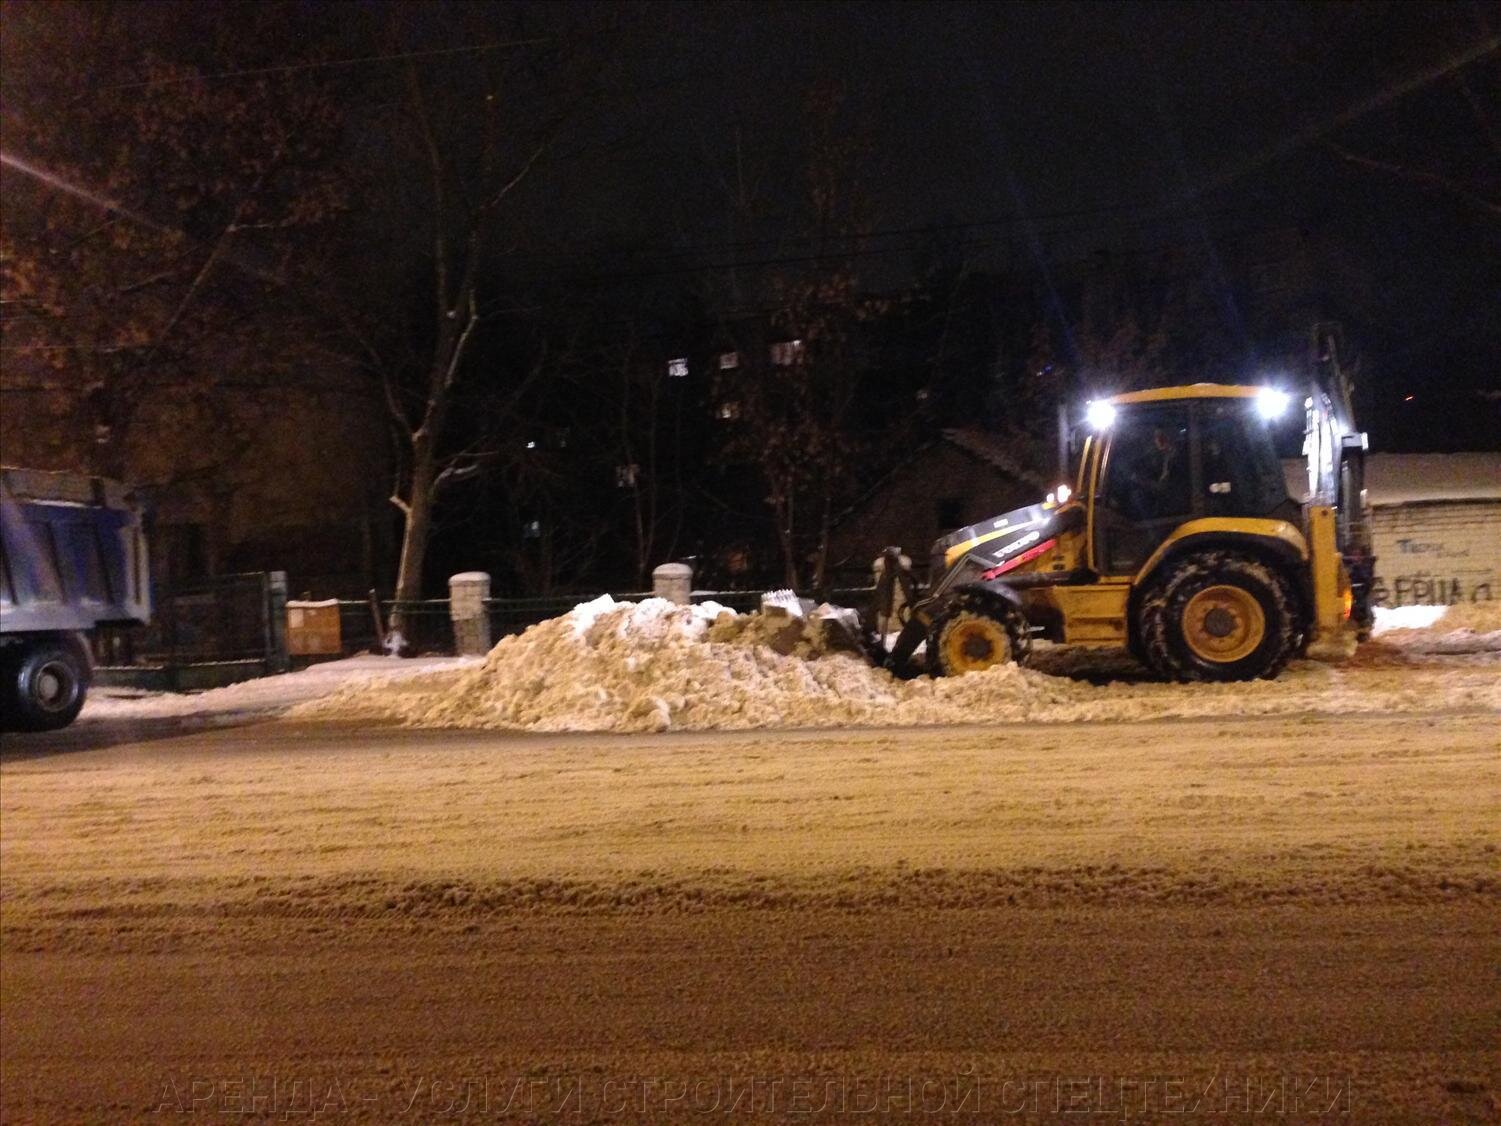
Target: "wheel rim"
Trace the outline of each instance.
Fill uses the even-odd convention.
[[[964,614],[952,621],[944,631],[940,642],[946,670],[956,674],[979,670],[1007,661],[1010,656],[1010,639],[1003,625],[993,619],[977,615]]]
[[[1183,634],[1189,648],[1199,658],[1219,663],[1230,663],[1241,660],[1253,653],[1263,642],[1266,632],[1265,614],[1256,598],[1242,587],[1221,584],[1209,587],[1195,594],[1186,605],[1183,615]]]
[[[31,697],[39,708],[50,713],[65,711],[73,702],[77,692],[77,679],[65,663],[58,661],[49,661],[38,668],[33,679]]]

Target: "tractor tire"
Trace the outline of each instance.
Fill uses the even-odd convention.
[[[1227,551],[1193,553],[1173,562],[1143,595],[1137,610],[1136,630],[1145,662],[1162,677],[1183,681],[1237,681],[1275,678],[1297,649],[1303,631],[1290,583],[1277,569],[1257,559]]]
[[[1009,662],[1025,664],[1030,651],[1030,632],[1027,622],[1019,611],[1011,608],[1001,608],[980,600],[961,597],[933,622],[927,642],[927,659],[929,671],[933,676],[957,676]]]
[[[5,682],[3,692],[5,708],[4,726],[10,730],[35,732],[59,729],[71,723],[82,709],[89,680],[88,662],[76,647],[65,642],[46,641],[19,648],[5,663]]]

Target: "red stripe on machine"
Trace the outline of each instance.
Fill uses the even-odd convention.
[[[981,577],[981,581],[992,579],[1013,570],[1021,565],[1038,557],[1050,550],[1056,545],[1057,541],[1056,537],[1042,542],[1013,559],[1007,561],[983,573]]]

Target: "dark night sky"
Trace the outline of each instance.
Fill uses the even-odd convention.
[[[534,221],[543,259],[564,248],[594,252],[593,262],[629,273],[692,278],[703,265],[797,252],[778,223],[777,188],[794,182],[799,98],[811,82],[843,82],[874,142],[871,177],[879,230],[973,223],[952,233],[978,265],[1015,265],[1040,272],[1103,248],[1196,245],[1211,262],[1219,245],[1264,230],[1297,227],[1333,249],[1333,262],[1364,300],[1368,424],[1384,447],[1495,445],[1497,403],[1477,394],[1494,387],[1501,346],[1501,213],[1470,206],[1444,190],[1346,162],[1325,143],[1459,181],[1492,201],[1501,196],[1501,107],[1495,9],[1479,4],[871,4],[680,5],[647,10],[627,70],[632,91],[576,136],[570,173],[551,183]],[[720,179],[733,177],[737,134],[748,179],[759,184],[771,217],[760,231],[732,228]],[[864,244],[863,272],[873,284],[898,284],[922,238],[894,235]],[[1443,78],[1400,93],[1401,83],[1489,39],[1491,54]],[[1392,99],[1329,129],[1337,115],[1389,94]]]
[[[640,86],[656,86],[597,124],[620,145],[596,185],[611,199],[674,204],[690,227],[709,223],[718,202],[704,162],[727,159],[736,122],[742,127],[751,163],[784,175],[791,167],[788,145],[802,87],[819,80],[842,80],[859,100],[878,147],[884,225],[913,226],[945,217],[976,219],[1016,210],[1010,179],[1038,212],[1169,202],[1263,149],[1484,37],[1480,7],[1446,6],[1443,22],[1426,17],[1431,5],[1293,6],[1190,4],[888,4],[682,5],[648,15],[653,28],[636,58]],[[1306,147],[1209,195],[1207,205],[1279,196],[1309,185],[1329,163],[1325,154]],[[1417,116],[1403,124],[1380,112],[1367,121],[1376,127],[1479,129],[1459,117],[1459,96],[1450,88],[1402,100]],[[1469,73],[1476,83],[1497,77],[1493,62]],[[612,204],[598,210],[611,223],[620,209]],[[1360,59],[1359,68],[1345,68],[1341,55]]]

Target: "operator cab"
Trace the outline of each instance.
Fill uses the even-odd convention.
[[[1078,494],[1093,504],[1091,566],[1100,575],[1134,575],[1178,526],[1190,520],[1205,518],[1272,518],[1298,522],[1299,505],[1289,497],[1272,428],[1288,404],[1285,394],[1262,388],[1201,384],[1190,387],[1128,393],[1090,404],[1089,420],[1092,431],[1080,458]]]

